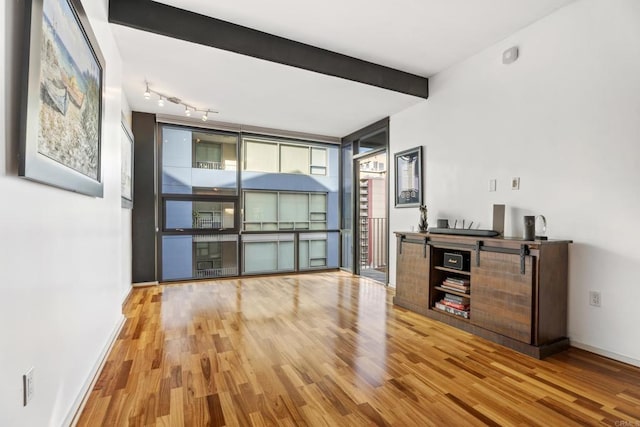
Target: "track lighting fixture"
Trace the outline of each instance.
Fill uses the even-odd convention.
[[[145,100],[149,100],[151,96],[151,94],[149,88],[148,83],[146,83],[146,89],[143,96],[144,96]]]
[[[185,116],[190,117],[192,113],[196,113],[200,112],[204,114],[201,117],[203,122],[207,121],[209,117],[209,113],[215,114],[219,112],[209,109],[205,109],[197,108],[192,105],[188,104],[184,102],[179,98],[162,93],[154,90],[149,87],[149,83],[145,80],[145,91],[143,94],[145,100],[149,100],[153,94],[158,95],[158,106],[163,107],[165,103],[165,99],[175,104],[182,105],[184,108],[184,112]]]

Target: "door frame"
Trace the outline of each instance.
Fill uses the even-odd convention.
[[[354,156],[353,157],[353,175],[354,179],[353,188],[354,210],[353,214],[354,218],[352,226],[352,231],[354,246],[354,255],[353,260],[354,274],[361,275],[360,262],[360,246],[354,243],[360,238],[360,205],[359,201],[360,191],[360,161],[385,153],[386,168],[385,183],[385,216],[388,225],[389,217],[389,152],[387,146]],[[387,227],[386,252],[385,263],[387,266],[385,273],[385,286],[388,286],[389,276],[388,266],[389,264],[389,232]]]
[[[357,131],[343,138],[342,137],[341,148],[352,144],[351,171],[352,169],[352,195],[351,199],[352,209],[352,222],[351,231],[353,243],[353,248],[351,256],[352,265],[353,267],[351,271],[339,265],[341,269],[356,275],[360,275],[359,260],[359,249],[355,243],[358,237],[359,221],[359,207],[357,197],[360,190],[356,191],[356,186],[359,182],[359,160],[386,151],[387,176],[385,188],[387,202],[385,208],[385,212],[388,222],[390,213],[389,204],[390,185],[389,174],[389,167],[390,150],[389,143],[390,136],[389,116]],[[361,141],[382,133],[386,131],[386,136],[384,142],[384,146],[359,154]],[[339,202],[341,219],[340,220],[342,225],[343,200],[344,182],[341,164],[340,173],[340,198]],[[387,270],[385,274],[385,286],[389,286],[389,240],[390,230],[388,226],[387,233],[387,255],[386,253]],[[343,258],[342,247],[342,234],[341,232],[340,255],[341,263]],[[341,155],[341,162],[344,160]]]

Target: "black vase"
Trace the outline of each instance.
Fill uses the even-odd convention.
[[[524,216],[524,230],[523,239],[526,240],[534,240],[535,236],[535,216]]]

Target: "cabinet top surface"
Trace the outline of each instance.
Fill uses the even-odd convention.
[[[552,239],[546,240],[525,240],[521,238],[513,237],[505,237],[499,236],[493,237],[471,236],[443,234],[439,233],[435,234],[426,232],[394,231],[397,236],[404,236],[421,239],[427,238],[431,241],[438,242],[446,242],[472,244],[477,241],[488,242],[493,242],[507,244],[521,244],[525,243],[531,245],[540,245],[565,244],[574,243],[570,240],[556,240]]]

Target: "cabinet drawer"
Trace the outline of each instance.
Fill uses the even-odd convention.
[[[532,344],[532,323],[533,301],[532,296],[535,258],[530,256],[525,257],[525,274],[521,273],[521,260],[520,255],[481,251],[479,267],[472,261],[471,278],[471,321],[478,326],[520,341]]]

